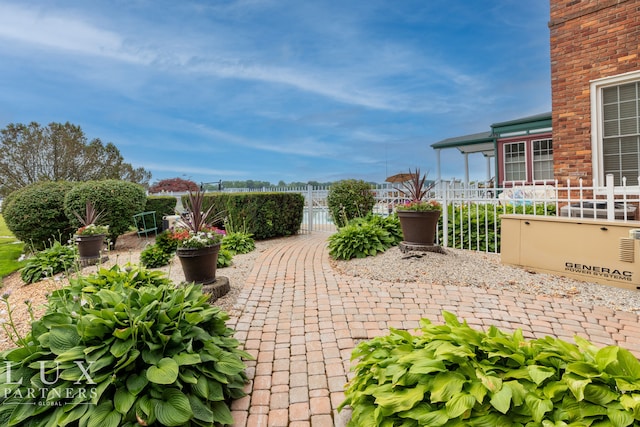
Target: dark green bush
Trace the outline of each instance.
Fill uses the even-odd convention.
[[[234,424],[229,405],[232,400],[244,396],[245,365],[241,359],[251,357],[239,349],[239,342],[233,337],[234,331],[226,326],[227,314],[209,304],[199,285],[174,286],[162,273],[139,269],[121,269],[117,266],[86,277],[80,277],[68,286],[53,292],[48,299],[47,311],[40,320],[33,322],[31,331],[18,348],[0,352],[0,426],[71,426],[132,427],[141,425],[158,426],[216,426]]]
[[[74,228],[65,214],[64,209],[64,202],[65,196],[75,185],[67,182],[41,182],[27,186],[10,194],[6,203],[3,207],[3,215],[9,229],[18,239],[32,246],[36,249],[44,249],[50,241],[59,240],[66,241],[73,232]],[[81,210],[84,211],[84,204]]]
[[[175,253],[178,246],[178,242],[172,238],[172,234],[170,230],[166,230],[156,236],[155,240],[155,244],[163,251],[167,253]]]
[[[576,345],[551,337],[525,341],[521,330],[507,334],[492,326],[485,332],[476,331],[450,313],[444,312],[445,325],[434,325],[427,318],[421,321],[421,336],[392,328],[391,334],[360,343],[352,353],[352,358],[359,359],[353,379],[346,385],[346,399],[341,406],[350,405],[353,411],[349,426],[506,426],[521,427],[636,426],[640,425],[640,363],[629,351],[616,346],[610,346],[599,349],[576,335]]]
[[[330,215],[334,223],[338,227],[344,227],[352,218],[363,217],[372,212],[375,202],[375,197],[372,191],[371,185],[361,180],[350,179],[337,182],[330,187],[327,200]]]
[[[204,208],[214,205],[215,212],[223,212],[227,222],[231,221],[232,224],[243,224],[244,232],[251,234],[255,240],[259,240],[296,234],[299,230],[302,221],[304,208],[304,197],[301,193],[257,192],[255,193],[206,193],[204,203]],[[185,204],[183,196],[183,205]]]
[[[142,250],[140,254],[140,261],[143,266],[150,268],[156,268],[164,266],[168,264],[174,256],[174,252],[168,252],[164,250],[164,248],[156,244],[151,244],[153,245],[149,245]]]
[[[91,201],[98,211],[103,211],[99,223],[109,225],[109,233],[108,237],[114,247],[118,236],[127,232],[134,226],[133,215],[142,212],[146,203],[146,196],[144,188],[137,184],[125,181],[115,180],[104,180],[102,181],[89,181],[78,184],[66,194],[64,205],[64,211],[73,226],[77,229],[80,224],[73,212],[84,212],[87,201]]]
[[[36,253],[30,258],[26,262],[24,266],[20,271],[21,277],[24,282],[28,284],[36,282],[46,277],[51,277],[56,274],[63,272],[69,272],[73,270],[78,259],[77,245],[64,245],[56,240],[50,247]]]
[[[156,211],[156,221],[159,231],[163,231],[163,224],[162,220],[164,216],[171,215],[175,215],[175,211],[177,203],[176,197],[172,196],[148,196],[146,202],[144,209],[145,212],[152,211]]]
[[[360,218],[353,219],[345,226],[339,229],[338,232],[329,237],[329,255],[335,259],[348,260],[354,258],[363,258],[368,256],[372,256],[385,251],[392,246],[397,245],[399,241],[395,229],[392,235],[387,229],[387,227],[394,229],[393,223],[394,219],[384,220],[375,219],[372,214],[368,220]]]

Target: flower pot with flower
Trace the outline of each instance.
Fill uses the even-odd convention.
[[[172,231],[172,237],[177,243],[176,253],[180,261],[185,277],[185,281],[203,284],[213,283],[216,279],[217,260],[224,232],[212,225],[221,219],[219,215],[214,215],[211,207],[203,213],[204,192],[190,192],[187,201],[187,211],[176,223],[175,227]]]
[[[102,211],[98,212],[91,201],[87,201],[84,216],[74,212],[74,214],[83,225],[75,231],[74,239],[78,247],[79,258],[81,265],[89,265],[94,264],[101,259],[101,253],[104,241],[108,231],[108,225],[97,225],[95,224],[102,215]]]
[[[416,169],[415,174],[410,171],[411,179],[407,182],[403,183],[404,188],[399,190],[407,197],[407,201],[403,204],[396,206],[396,210],[400,221],[405,245],[410,245],[416,247],[427,247],[434,246],[438,220],[440,216],[442,208],[441,204],[434,200],[427,199],[429,191],[432,187],[425,185],[427,174],[420,176],[420,170]]]

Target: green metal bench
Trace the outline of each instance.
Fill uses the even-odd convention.
[[[149,211],[145,212],[139,213],[133,216],[134,221],[138,236],[139,237],[145,236],[145,238],[149,236],[149,234],[156,234],[158,230],[156,219],[156,211]]]

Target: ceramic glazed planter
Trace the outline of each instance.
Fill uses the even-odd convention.
[[[75,235],[75,241],[78,247],[79,257],[81,262],[100,259],[103,244],[106,234],[100,234],[98,235]]]
[[[441,213],[439,210],[431,211],[406,211],[398,210],[397,213],[400,221],[403,234],[404,242],[408,244],[424,246],[434,245],[436,233],[437,223]]]
[[[199,249],[185,248],[178,248],[177,252],[185,277],[185,282],[194,282],[200,284],[208,284],[216,281],[216,274],[217,260],[220,248],[220,244]]]

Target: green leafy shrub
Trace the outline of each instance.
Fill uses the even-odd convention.
[[[448,234],[448,246],[454,248],[495,252],[500,253],[501,215],[515,213],[533,215],[548,215],[552,216],[556,214],[555,205],[548,204],[526,205],[516,205],[496,206],[492,204],[472,203],[460,206],[454,206],[450,204],[447,208],[449,221]],[[441,215],[439,222],[439,241],[443,242],[443,216]]]
[[[64,211],[74,227],[78,228],[80,224],[73,212],[84,212],[87,200],[92,202],[98,211],[103,211],[100,223],[109,225],[109,239],[114,247],[118,236],[127,232],[134,226],[133,215],[142,212],[146,203],[146,194],[142,186],[131,182],[116,180],[104,180],[102,181],[89,181],[78,184],[66,194],[64,202]]]
[[[262,192],[258,193],[206,193],[203,208],[207,209],[210,205],[214,206],[213,211],[222,213],[226,217],[225,224],[246,224],[242,231],[251,234],[254,239],[259,240],[296,234],[300,228],[303,217],[305,199],[303,195],[299,193],[269,192]],[[187,198],[183,197],[183,206]]]
[[[21,279],[28,284],[36,282],[46,277],[51,277],[56,274],[70,271],[75,267],[78,256],[77,246],[73,245],[64,245],[57,241],[55,241],[49,248],[36,252],[32,257],[28,258],[24,266],[20,271]]]
[[[394,214],[386,217],[376,215],[372,213],[363,218],[356,218],[350,221],[349,224],[354,224],[358,225],[367,223],[380,228],[388,232],[393,241],[391,246],[395,246],[403,240],[402,230],[398,216]]]
[[[0,379],[0,425],[41,426],[50,425],[132,427],[140,425],[167,426],[214,426],[234,423],[229,407],[230,400],[242,397],[246,378],[242,359],[251,357],[238,348],[239,343],[233,336],[234,331],[224,325],[229,316],[218,308],[210,305],[200,286],[190,285],[176,287],[162,273],[139,269],[121,269],[116,266],[108,270],[102,269],[97,274],[71,281],[70,286],[54,291],[49,298],[47,310],[41,319],[33,322],[31,332],[20,341],[24,345],[0,353]]]
[[[356,221],[343,227],[336,233],[329,237],[329,255],[335,259],[347,260],[354,258],[362,258],[375,255],[386,250],[390,247],[397,243],[392,235],[383,228],[378,225],[364,221]]]
[[[338,227],[344,227],[352,218],[363,217],[372,212],[375,201],[375,197],[371,189],[371,185],[361,180],[350,179],[340,181],[331,185],[327,198],[327,202],[330,215],[334,223]]]
[[[232,261],[234,253],[230,250],[221,247],[218,254],[217,263],[217,268],[222,268],[229,267],[232,263]]]
[[[419,426],[518,426],[522,427],[583,426],[640,426],[640,362],[627,350],[613,345],[599,349],[586,340],[576,337],[576,345],[551,337],[526,341],[520,330],[509,334],[491,326],[487,332],[476,331],[450,313],[444,312],[445,325],[434,325],[427,318],[421,321],[422,335],[415,336],[406,331],[392,329],[390,334],[360,343],[352,353],[352,358],[359,359],[353,379],[348,383],[345,393],[346,397],[340,408],[349,405],[353,410],[350,426]]]
[[[65,240],[69,238],[74,229],[64,211],[64,203],[65,195],[73,188],[74,184],[66,182],[42,182],[30,185],[10,194],[9,200],[3,203],[3,215],[8,227],[17,238],[36,249],[44,249],[50,240],[60,239]]]
[[[151,268],[157,268],[169,264],[177,249],[178,243],[172,236],[170,230],[166,230],[161,233],[156,235],[155,244],[147,246],[140,254],[140,261],[143,266]]]
[[[250,252],[255,249],[255,242],[252,237],[250,233],[234,232],[227,232],[222,241],[222,248],[230,251],[237,254],[245,254]]]
[[[168,264],[174,256],[174,252],[167,252],[160,246],[156,244],[152,244],[144,248],[140,253],[140,261],[143,266],[150,268],[156,268],[164,266]]]
[[[166,230],[156,236],[155,240],[155,244],[166,253],[175,253],[178,246],[178,242],[172,238],[172,233],[168,230]]]

